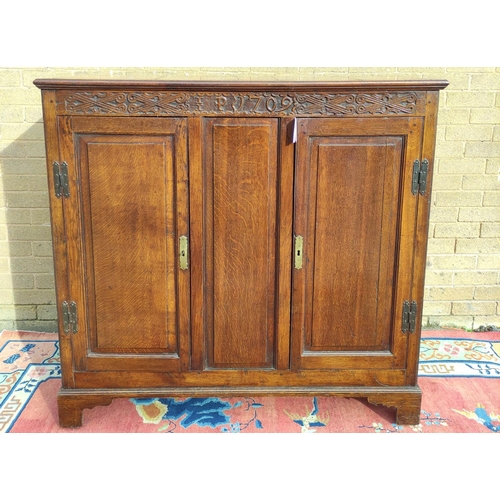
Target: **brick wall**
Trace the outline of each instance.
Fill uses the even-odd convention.
[[[415,79],[425,78],[448,79],[451,85],[441,93],[427,270],[424,310],[424,325],[475,327],[500,324],[500,68],[406,68],[191,68],[19,68],[0,69],[0,329],[15,328],[42,331],[56,331],[56,313],[43,135],[40,92],[31,82],[36,78],[91,78],[292,80]]]

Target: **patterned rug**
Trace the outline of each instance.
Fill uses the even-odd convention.
[[[78,429],[63,429],[58,426],[56,397],[61,384],[58,340],[55,334],[5,331],[0,334],[0,433],[314,433],[500,433],[500,334],[496,332],[471,333],[458,330],[423,331],[419,370],[419,384],[423,393],[420,425],[411,426],[396,425],[394,409],[368,404],[364,399],[327,397],[183,398],[117,399],[108,406],[84,410],[82,427]]]

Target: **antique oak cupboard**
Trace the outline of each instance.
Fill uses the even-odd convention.
[[[60,426],[81,426],[83,409],[108,404],[116,397],[272,395],[325,395],[366,398],[372,403],[395,407],[398,424],[418,424],[421,398],[417,377],[427,236],[439,90],[446,87],[447,81],[325,82],[209,82],[38,80],[34,83],[42,92],[55,266],[63,386],[58,396]]]

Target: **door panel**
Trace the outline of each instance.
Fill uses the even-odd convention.
[[[409,293],[409,280],[399,279],[398,266],[402,258],[411,263],[411,253],[401,254],[402,249],[406,252],[408,245],[398,246],[398,232],[408,239],[413,238],[415,218],[406,220],[403,228],[403,207],[414,202],[403,180],[411,162],[406,153],[418,150],[421,126],[416,119],[386,119],[383,128],[370,119],[314,120],[299,120],[299,132],[297,144],[295,234],[304,237],[303,269],[294,269],[293,366],[305,368],[386,368],[403,363],[406,338],[397,329],[398,293]]]
[[[69,244],[70,260],[81,267],[81,282],[73,285],[72,297],[79,296],[80,331],[75,341],[83,352],[79,362],[89,369],[125,370],[132,366],[137,370],[180,369],[182,352],[188,353],[189,295],[185,293],[189,272],[179,270],[178,251],[179,236],[187,233],[187,196],[183,187],[187,177],[185,124],[183,120],[161,119],[96,118],[81,120],[73,118],[65,138],[74,154],[70,167],[76,180],[75,195],[69,204],[75,216],[83,212],[85,221]]]
[[[205,338],[208,349],[207,366],[213,368],[261,368],[274,366],[277,319],[276,273],[278,245],[277,229],[278,207],[277,193],[278,171],[278,119],[217,118],[204,120],[204,144],[205,199],[204,222],[206,230],[206,253]]]

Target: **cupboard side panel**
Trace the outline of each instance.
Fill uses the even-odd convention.
[[[56,197],[55,190],[53,162],[62,163],[61,146],[59,138],[58,119],[55,111],[56,93],[52,91],[42,91],[42,98],[44,129],[46,152],[46,159],[51,225],[56,293],[56,303],[58,314],[58,327],[62,372],[62,385],[66,388],[74,388],[73,357],[73,345],[71,335],[64,332],[63,320],[61,312],[61,302],[68,299],[69,294],[68,271],[68,255],[66,241],[66,233],[64,211],[64,197]]]
[[[422,314],[424,299],[424,293],[426,262],[428,241],[429,219],[434,165],[439,92],[427,91],[426,114],[423,130],[421,161],[426,158],[429,162],[426,193],[418,195],[418,210],[415,243],[414,268],[411,293],[412,299],[418,303],[418,310],[415,335],[410,336],[408,344],[408,356],[407,385],[415,385],[417,381],[419,354],[422,323]]]

